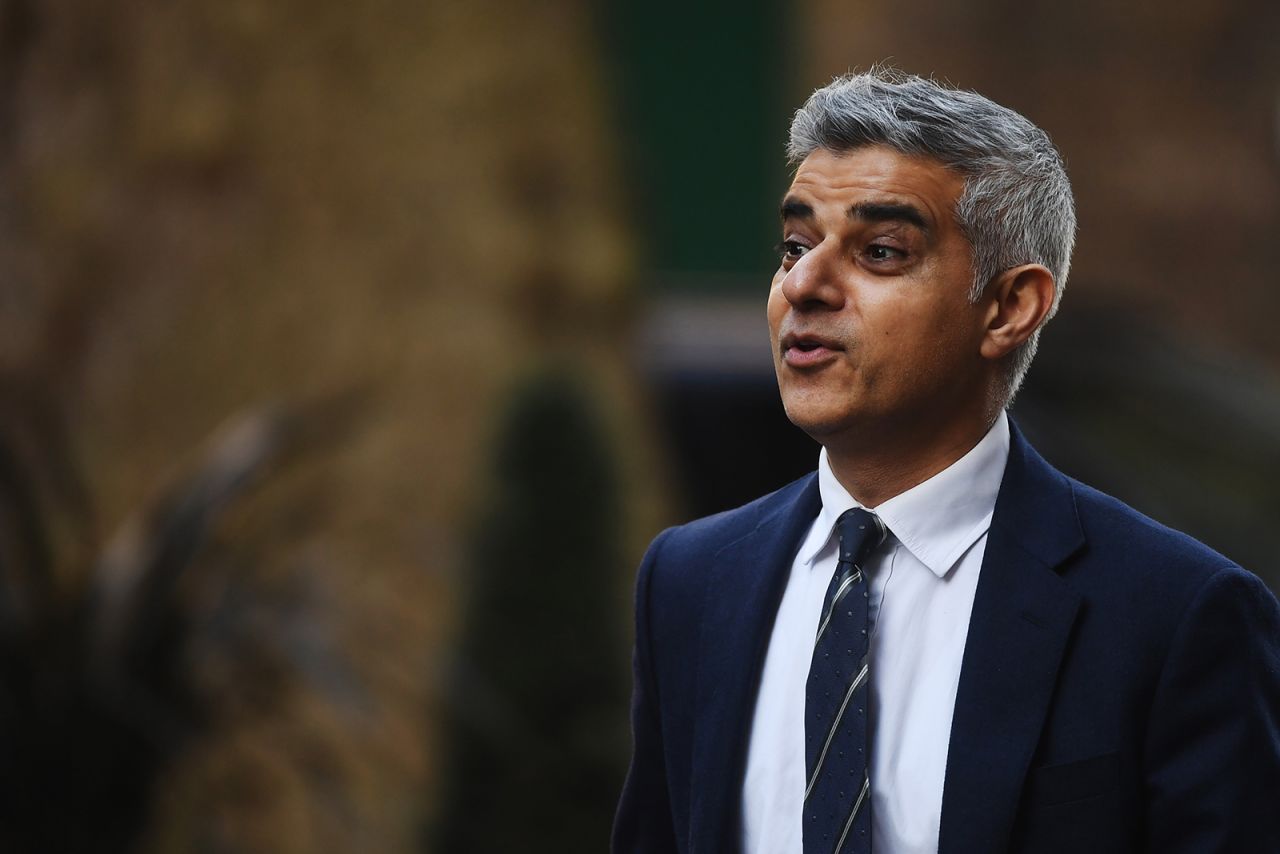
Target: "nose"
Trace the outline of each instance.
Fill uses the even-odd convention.
[[[838,309],[844,305],[844,295],[837,273],[838,251],[824,242],[814,247],[798,259],[783,279],[781,290],[788,302],[796,309]]]

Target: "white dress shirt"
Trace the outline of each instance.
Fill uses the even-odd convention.
[[[863,565],[869,575],[872,850],[878,854],[936,854],[944,779],[951,723],[969,620],[994,506],[1010,448],[1008,420],[1002,412],[987,434],[969,453],[935,476],[873,509],[891,534]],[[805,786],[805,689],[823,599],[837,562],[836,519],[847,509],[860,506],[835,479],[824,448],[820,456],[818,474],[822,508],[796,554],[771,635],[754,714],[743,794],[743,841],[745,854],[802,854],[802,811]]]

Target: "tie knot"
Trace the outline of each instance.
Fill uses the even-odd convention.
[[[882,521],[875,514],[860,508],[853,508],[843,513],[838,519],[836,525],[839,536],[839,561],[860,564],[870,552],[876,548],[885,538],[886,530]]]

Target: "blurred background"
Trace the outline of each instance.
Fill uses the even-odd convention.
[[[775,260],[776,202],[789,180],[781,152],[790,111],[835,74],[881,61],[982,92],[1044,126],[1065,154],[1077,194],[1081,232],[1067,296],[1013,411],[1034,442],[1058,466],[1199,537],[1280,586],[1280,154],[1280,6],[1268,0],[1179,0],[1158,4],[911,0],[888,7],[863,0],[442,2],[293,0],[0,0],[0,850],[54,852],[602,852],[626,762],[630,584],[643,547],[662,526],[739,504],[813,468],[817,448],[782,417],[770,368],[763,305]]]

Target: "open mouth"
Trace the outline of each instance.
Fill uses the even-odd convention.
[[[782,344],[782,355],[785,363],[794,368],[816,368],[830,363],[836,358],[837,352],[843,349],[838,343],[810,335],[789,335],[784,337]]]
[[[794,350],[804,353],[808,353],[818,350],[834,351],[843,349],[838,343],[810,334],[791,334],[784,336],[782,343],[783,350]]]

